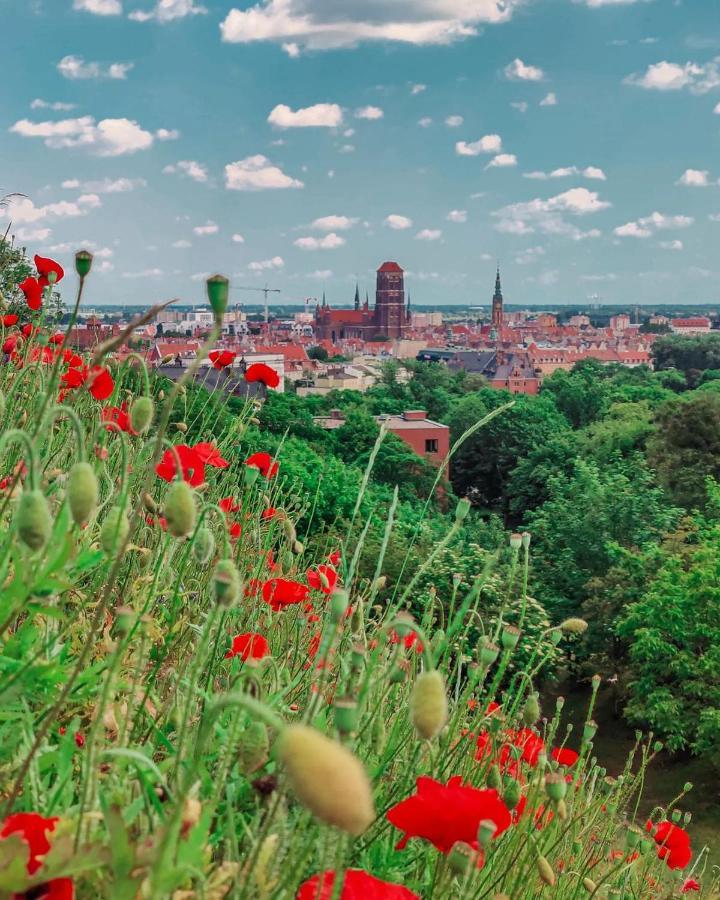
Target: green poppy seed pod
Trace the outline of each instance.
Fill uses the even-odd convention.
[[[97,507],[99,489],[95,473],[91,465],[87,462],[80,462],[73,465],[69,472],[67,486],[67,498],[73,520],[78,525],[85,525]]]
[[[461,841],[456,841],[453,845],[447,857],[448,866],[453,873],[458,876],[463,876],[469,871],[473,869],[477,866],[478,858],[478,853],[468,844]]]
[[[582,882],[584,887],[588,892],[592,894],[596,892],[597,888],[596,884],[591,878],[585,877]]]
[[[514,626],[506,625],[503,629],[501,635],[501,644],[504,650],[511,650],[516,647],[520,637],[520,630]]]
[[[511,549],[515,550],[519,550],[522,544],[522,536],[518,533],[513,533],[510,537],[510,541],[509,541]]]
[[[89,273],[91,269],[93,258],[93,254],[86,250],[81,250],[76,252],[75,257],[75,266],[77,274],[82,278],[86,277]]]
[[[523,548],[526,549],[530,546],[531,538],[531,534],[526,531],[521,534],[521,539]]]
[[[130,425],[133,432],[137,434],[142,434],[149,428],[152,422],[154,414],[154,404],[151,398],[146,396],[139,396],[134,401],[130,409]]]
[[[532,693],[528,695],[523,711],[523,720],[526,725],[532,725],[540,719],[541,712],[537,693]]]
[[[486,779],[487,786],[495,790],[499,790],[502,786],[502,775],[499,766],[496,764],[492,764],[488,769]]]
[[[682,817],[682,812],[678,809],[674,809],[671,816],[672,822],[676,824],[680,822]]]
[[[683,786],[683,792],[685,793],[689,793],[693,788],[693,784],[690,782],[686,782]]]
[[[537,857],[536,864],[537,870],[541,880],[546,884],[554,887],[556,880],[555,874],[548,861],[544,856],[541,855]]]
[[[508,779],[505,785],[502,798],[508,809],[512,810],[519,804],[521,797],[521,786],[515,779]]]
[[[654,742],[653,746],[653,750],[655,753],[659,753],[663,748],[663,742],[658,740]]]
[[[464,521],[469,513],[471,508],[470,500],[466,498],[461,498],[458,502],[455,512],[455,519],[457,523]]]
[[[582,634],[587,630],[588,624],[585,620],[576,617],[572,617],[562,621],[559,627],[563,632],[570,634]]]
[[[196,533],[192,548],[193,554],[196,561],[201,565],[207,564],[214,554],[215,548],[215,540],[211,531],[206,526],[201,526]]]
[[[689,825],[691,821],[692,817],[692,813],[690,811],[686,811],[683,815],[683,821],[684,825]]]
[[[489,668],[497,660],[500,651],[498,646],[490,642],[485,642],[480,646],[479,657],[480,664],[485,668]]]
[[[23,543],[34,551],[38,551],[46,545],[52,532],[52,519],[47,501],[43,493],[39,490],[23,490],[20,499],[16,515],[18,534]]]
[[[240,599],[241,586],[240,577],[238,571],[233,562],[229,559],[223,559],[216,564],[213,575],[213,587],[216,600],[222,605],[226,606],[230,606],[236,603]]]
[[[545,775],[545,789],[547,794],[550,799],[557,802],[561,800],[565,797],[567,790],[567,784],[563,775],[556,772]]]
[[[497,827],[494,821],[490,820],[482,820],[479,824],[477,836],[479,845],[484,849],[488,847],[494,837]]]
[[[216,321],[221,321],[224,314],[227,308],[229,295],[229,280],[222,275],[216,274],[207,279],[206,286],[208,298],[211,307],[215,316]]]
[[[444,681],[440,672],[436,670],[430,670],[420,674],[416,679],[410,700],[411,719],[414,726],[419,735],[426,740],[430,740],[438,734],[446,723],[448,715],[448,705]]]
[[[238,758],[241,770],[246,775],[250,775],[264,766],[269,757],[269,740],[266,725],[262,722],[256,721],[250,723],[239,736],[238,743]]]
[[[344,590],[337,589],[332,592],[330,599],[329,610],[330,620],[334,623],[338,623],[343,619],[347,612],[349,605],[349,596]]]
[[[164,512],[167,523],[167,529],[170,534],[176,537],[183,537],[191,533],[195,526],[197,514],[195,496],[187,482],[175,480],[170,486],[164,504]]]
[[[370,826],[376,817],[370,781],[359,759],[344,746],[308,726],[297,724],[288,726],[278,739],[277,758],[285,767],[290,786],[300,801],[320,820],[357,837]]]
[[[593,720],[589,720],[584,726],[583,731],[583,741],[588,742],[592,741],[594,737],[597,732],[597,724]]]
[[[100,532],[100,540],[102,548],[107,554],[111,554],[115,550],[116,546],[124,544],[128,536],[130,525],[123,509],[119,507],[113,507],[106,517]]]
[[[629,826],[626,836],[626,847],[631,850],[635,849],[643,837],[643,833],[635,826]]]
[[[257,480],[260,474],[260,470],[255,466],[251,466],[247,465],[249,466],[245,466],[244,473],[244,484],[248,487],[252,487]]]
[[[335,700],[333,705],[334,709],[334,723],[340,735],[346,737],[356,732],[359,718],[358,706],[356,701],[351,697],[340,697]]]

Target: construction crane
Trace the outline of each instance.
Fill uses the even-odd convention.
[[[281,293],[281,289],[272,289],[266,286],[263,288],[254,287],[232,286],[231,289],[236,290],[260,292],[264,293],[264,316],[266,326],[269,322],[268,295],[270,293]]]

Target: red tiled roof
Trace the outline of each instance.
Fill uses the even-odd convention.
[[[710,319],[703,317],[689,317],[687,318],[680,318],[672,319],[670,323],[671,327],[710,327]]]
[[[341,322],[351,324],[363,324],[364,320],[364,314],[363,310],[345,309],[334,310],[326,308],[321,308],[318,312],[318,319],[322,321]]]
[[[403,269],[394,261],[385,261],[377,271],[380,272],[391,272],[402,273]]]
[[[287,344],[256,346],[254,351],[257,353],[282,355],[287,362],[292,361],[303,362],[308,360],[307,352],[304,347],[298,344],[291,343]]]

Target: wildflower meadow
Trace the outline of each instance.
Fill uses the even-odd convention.
[[[720,897],[720,881],[703,847],[694,842],[685,789],[648,813],[642,804],[643,788],[663,744],[641,732],[622,770],[606,770],[594,752],[593,707],[603,676],[594,676],[584,726],[571,729],[563,719],[563,700],[540,702],[543,666],[581,644],[587,623],[577,616],[539,629],[532,615],[532,533],[508,535],[483,567],[418,601],[418,586],[436,573],[471,509],[461,498],[444,535],[398,577],[389,578],[383,564],[396,528],[397,489],[387,508],[371,574],[360,573],[369,527],[362,506],[376,454],[372,453],[350,517],[335,529],[315,527],[312,502],[283,471],[289,462],[283,442],[273,451],[247,438],[278,373],[259,363],[244,374],[260,391],[220,425],[213,403],[195,403],[194,375],[206,359],[218,369],[233,361],[217,345],[228,296],[228,279],[214,275],[206,286],[216,325],[193,363],[174,384],[163,383],[136,354],[116,355],[138,322],[86,355],[74,351],[69,337],[80,303],[93,292],[91,253],[79,251],[74,274],[41,256],[19,286],[23,299],[2,311],[0,386],[0,897],[207,900],[396,900],[578,898]],[[57,331],[48,310],[60,290],[71,311],[69,324]],[[505,404],[470,426],[450,452],[506,411]],[[482,592],[492,579],[500,600],[489,613]]]

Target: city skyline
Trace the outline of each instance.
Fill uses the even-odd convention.
[[[309,0],[222,0],[36,0],[23,6],[0,0],[0,13],[8,26],[7,71],[25,70],[22,84],[7,76],[2,83],[2,192],[22,192],[0,218],[30,250],[70,262],[73,250],[88,243],[97,256],[89,304],[146,304],[173,295],[190,304],[202,301],[203,281],[213,270],[227,273],[236,285],[276,287],[280,304],[323,294],[335,305],[351,306],[355,282],[372,293],[376,268],[387,259],[405,268],[406,288],[417,305],[490,304],[496,262],[501,261],[506,304],[525,306],[598,302],[606,304],[710,304],[718,302],[716,248],[720,224],[720,28],[709,2],[669,0],[395,0],[388,2]],[[260,295],[240,292],[234,297],[249,305]]]

